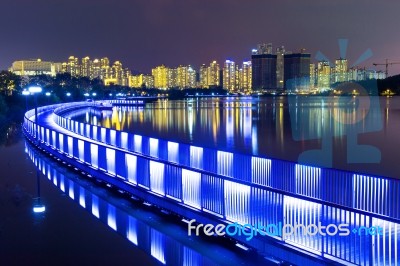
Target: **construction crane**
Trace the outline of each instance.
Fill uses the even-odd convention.
[[[386,63],[373,63],[374,66],[385,66],[386,68],[385,72],[386,76],[387,79],[387,76],[388,78],[389,66],[391,66],[395,65],[400,64],[400,62],[389,62],[388,58],[387,60],[386,58]]]

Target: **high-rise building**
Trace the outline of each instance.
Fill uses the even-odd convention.
[[[224,65],[223,72],[223,88],[226,90],[232,91],[236,91],[237,89],[237,77],[236,73],[237,71],[237,67],[234,61],[228,60],[226,60]]]
[[[109,59],[106,57],[105,57],[100,60],[101,70],[101,79],[104,80],[110,78],[111,78],[110,63]]]
[[[273,50],[273,48],[272,43],[265,43],[261,44],[258,44],[257,49],[257,54],[272,54]]]
[[[303,49],[300,53],[286,54],[284,56],[284,89],[292,91],[302,91],[310,89],[310,72],[311,54],[305,53]]]
[[[348,63],[347,59],[344,59],[340,58],[335,61],[335,81],[333,82],[343,82],[348,81]]]
[[[217,61],[212,61],[214,62],[211,62],[209,67],[208,68],[207,75],[208,87],[216,87],[220,86],[220,67]]]
[[[120,61],[116,61],[111,68],[111,79],[113,79],[117,82],[114,84],[118,85],[121,85],[122,83],[123,71],[123,67],[121,62]]]
[[[252,54],[252,88],[256,90],[269,89],[277,89],[276,81],[277,81],[276,75],[277,59],[277,55],[269,54],[257,54]]]
[[[120,83],[119,85],[128,87],[129,86],[129,82],[131,75],[132,75],[130,70],[128,68],[124,68],[122,71],[121,76]]]
[[[180,89],[184,89],[188,87],[188,68],[189,67],[180,65],[176,70],[177,74],[177,87]]]
[[[92,63],[92,78],[100,78],[102,77],[101,68],[101,63],[99,59],[94,59]]]
[[[276,48],[277,62],[276,72],[277,80],[277,88],[282,89],[284,86],[284,60],[285,50],[284,46],[283,46]]]
[[[321,62],[318,62],[317,74],[318,72],[317,80],[318,88],[321,89],[329,89],[331,85],[331,67],[328,61],[320,61]]]
[[[202,88],[208,88],[208,67],[204,64],[200,66],[199,75],[199,87]]]
[[[156,87],[154,85],[154,77],[151,75],[143,75],[143,83],[145,84],[146,88],[152,88]]]
[[[105,85],[112,85],[110,84],[117,85],[128,85],[128,81],[124,72],[124,70],[120,61],[116,61],[112,66],[113,67],[108,67],[105,65],[103,69],[105,77],[103,80]],[[106,61],[103,62],[106,63]]]
[[[169,79],[170,73],[169,68],[163,65],[162,65],[152,69],[152,75],[154,78],[154,87],[160,89],[165,89],[169,88]]]
[[[92,62],[89,57],[84,57],[86,58],[82,58],[81,65],[81,76],[87,77],[92,79],[93,77],[93,73]]]
[[[251,92],[252,88],[252,66],[251,61],[244,61],[242,65],[242,67],[239,71],[239,85],[240,91],[244,93],[248,93]]]
[[[315,65],[316,64],[312,63],[310,65],[310,88],[313,89],[315,87],[317,78]]]
[[[196,71],[193,67],[189,65],[188,68],[187,74],[188,78],[187,76],[188,84],[187,83],[188,87],[189,88],[193,88],[197,87],[196,80],[196,75],[197,75]]]
[[[154,77],[150,75],[147,75],[141,74],[139,75],[134,75],[130,76],[129,83],[129,87],[136,88],[141,88],[144,86],[147,88],[154,88]]]
[[[63,64],[63,70],[71,74],[71,76],[78,77],[81,75],[81,68],[79,64],[79,58],[72,56],[70,56],[68,60],[68,62]]]
[[[178,86],[178,72],[176,68],[169,68],[167,74],[167,88],[177,88]]]
[[[14,62],[9,70],[15,74],[21,76],[26,76],[45,75],[49,75],[54,76],[62,71],[61,67],[61,63],[57,63],[46,61],[42,61],[41,59],[38,59],[34,60],[26,60],[16,61]]]

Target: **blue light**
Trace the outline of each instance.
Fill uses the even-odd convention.
[[[40,93],[42,92],[42,88],[38,86],[33,86],[28,88],[29,92],[33,94],[34,93]]]
[[[44,213],[46,209],[44,205],[35,205],[33,208],[33,212],[36,213]]]
[[[109,204],[108,205],[108,212],[107,223],[109,226],[111,228],[116,231],[117,231],[116,214],[116,209],[113,205]]]

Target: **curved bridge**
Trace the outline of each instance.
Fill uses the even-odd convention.
[[[265,254],[272,254],[296,264],[324,265],[335,262],[353,265],[397,265],[399,260],[398,249],[400,242],[400,210],[397,205],[400,200],[400,180],[302,165],[291,162],[247,155],[201,147],[138,135],[78,122],[63,117],[63,113],[87,106],[91,103],[70,103],[43,107],[38,109],[38,120],[34,116],[34,109],[25,114],[24,128],[27,136],[30,140],[62,160],[91,175],[161,208],[182,216],[186,220],[193,220],[204,224],[233,223],[266,226],[272,224],[348,224],[351,228],[370,227],[375,226],[383,228],[384,235],[351,234],[347,236],[330,235],[322,236],[294,235],[283,237],[281,233],[273,236],[256,236],[250,241],[246,241],[246,236],[233,236],[243,246],[251,247]]]

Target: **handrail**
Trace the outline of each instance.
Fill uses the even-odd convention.
[[[386,178],[327,168],[319,168],[276,159],[271,159],[255,156],[245,155],[194,146],[182,143],[172,142],[125,132],[75,121],[61,116],[59,112],[69,107],[55,109],[55,122],[60,126],[82,136],[125,150],[143,154],[147,156],[166,161],[172,161],[181,165],[232,178],[246,183],[259,185],[268,188],[304,196],[313,199],[328,202],[342,206],[388,216],[400,219],[400,212],[397,207],[397,203],[400,199],[399,191],[396,195],[389,194],[400,190],[400,179]],[[169,147],[171,143],[178,149],[179,154],[177,158],[170,158]],[[366,196],[363,190],[367,187],[382,197],[375,197],[372,193]],[[141,145],[134,144],[138,138]],[[226,164],[224,168],[220,166]],[[225,168],[233,168],[227,170]]]
[[[332,221],[336,223],[345,223],[354,226],[361,226],[382,225],[390,234],[398,232],[393,231],[400,222],[398,214],[383,215],[351,207],[346,207],[319,199],[313,199],[300,193],[282,191],[246,181],[188,166],[130,151],[96,141],[74,133],[68,134],[55,128],[45,126],[38,121],[30,120],[32,112],[28,110],[24,122],[24,130],[28,138],[56,156],[79,168],[99,175],[107,182],[118,185],[128,190],[135,189],[147,195],[151,195],[151,199],[160,204],[168,203],[170,210],[184,216],[189,212],[180,209],[183,207],[228,223],[236,222],[240,224],[260,224],[264,225],[281,222],[295,224],[303,221],[301,217],[307,216],[313,221],[324,223]],[[355,238],[342,246],[343,240],[335,238],[325,241],[320,238],[308,239],[293,237],[285,239],[278,235],[274,239],[314,253],[326,258],[333,257],[353,263],[357,263],[358,253],[356,248],[348,250],[347,245],[361,246],[372,245],[372,241],[364,237]],[[37,112],[41,113],[63,107],[60,105],[40,107]],[[326,192],[333,188],[331,183],[320,187]],[[382,242],[376,241],[370,249],[381,248]],[[346,249],[344,253],[336,250],[342,248]],[[353,176],[352,181],[360,180]],[[85,106],[81,103],[74,106]],[[319,178],[326,178],[323,174]],[[346,252],[351,254],[342,256]],[[301,172],[303,176],[307,172]],[[385,205],[384,210],[389,207]]]

